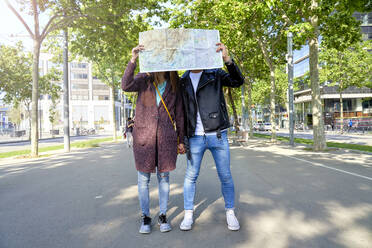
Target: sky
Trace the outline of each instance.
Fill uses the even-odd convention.
[[[23,25],[19,20],[7,6],[4,0],[0,0],[0,44],[11,45],[15,43],[20,40],[24,43],[26,50],[32,51],[32,40],[29,35],[26,29]],[[30,26],[31,30],[33,30],[32,26],[33,22],[32,16],[28,16],[22,13],[22,17],[25,18],[26,23]],[[42,27],[48,22],[49,16],[45,14],[40,16],[40,22]],[[18,11],[19,6],[17,5],[15,0],[8,0]],[[163,22],[161,28],[165,28],[170,26]],[[169,7],[171,3],[167,3],[163,6]],[[156,17],[154,20],[158,20]]]
[[[21,40],[24,45],[26,50],[32,51],[32,40],[27,31],[23,25],[19,20],[7,6],[4,0],[0,0],[0,44],[7,45],[14,45],[17,41]],[[25,20],[29,26],[32,24],[32,18],[26,16]],[[2,104],[1,100],[3,97],[4,93],[0,92],[0,105]],[[14,0],[9,0],[10,3],[14,3]],[[13,36],[21,36],[19,37],[11,37]],[[44,23],[41,18],[41,23]],[[46,16],[43,17],[46,18]]]
[[[22,40],[27,50],[32,50],[32,40],[28,34],[27,30],[19,20],[7,6],[4,0],[0,0],[0,44],[10,45],[15,43],[20,40]],[[32,25],[33,21],[31,16],[27,16],[23,13],[22,17],[26,16],[25,20],[27,24],[31,26],[32,31]],[[41,24],[46,24],[42,21],[48,17],[44,15],[45,16],[41,16]],[[9,0],[10,4],[14,4],[15,0]],[[13,5],[16,9],[17,9],[17,5]],[[18,36],[16,37],[10,37],[12,36]]]

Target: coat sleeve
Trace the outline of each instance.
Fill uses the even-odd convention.
[[[226,64],[227,70],[228,68],[228,73],[221,69],[218,70],[219,75],[223,86],[232,87],[240,87],[244,82],[244,77],[241,72],[240,70],[233,60],[232,59],[232,63],[230,65]]]
[[[180,144],[184,144],[185,128],[184,117],[184,110],[182,96],[180,90],[177,91],[176,105],[176,109],[175,107],[176,113],[176,120],[177,136]]]
[[[135,76],[134,77],[134,72],[136,68],[136,63],[129,62],[125,70],[124,74],[122,78],[121,86],[123,90],[123,91],[130,92],[137,92],[146,87],[146,80],[148,76],[147,74],[143,73],[139,73]]]

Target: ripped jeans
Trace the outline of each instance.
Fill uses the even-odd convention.
[[[150,212],[149,207],[150,203],[149,190],[149,185],[151,173],[147,173],[138,171],[138,191],[140,206],[142,211],[142,215],[150,216]],[[159,197],[159,201],[160,215],[163,214],[165,215],[167,211],[167,207],[168,203],[170,187],[169,186],[169,172],[161,173],[157,172],[158,185]]]

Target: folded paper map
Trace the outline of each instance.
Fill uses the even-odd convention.
[[[219,31],[217,30],[191,29],[158,29],[139,33],[139,44],[144,45],[145,50],[141,51],[139,57],[140,72],[174,71],[179,70],[189,70],[206,69],[219,68],[223,67],[222,52],[216,52],[216,43],[220,42]]]

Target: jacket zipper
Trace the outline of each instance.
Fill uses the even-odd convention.
[[[214,80],[208,80],[204,85],[199,88],[196,89],[196,91],[197,91],[204,87],[208,84],[210,84],[208,83]],[[195,94],[196,96],[196,93]]]

